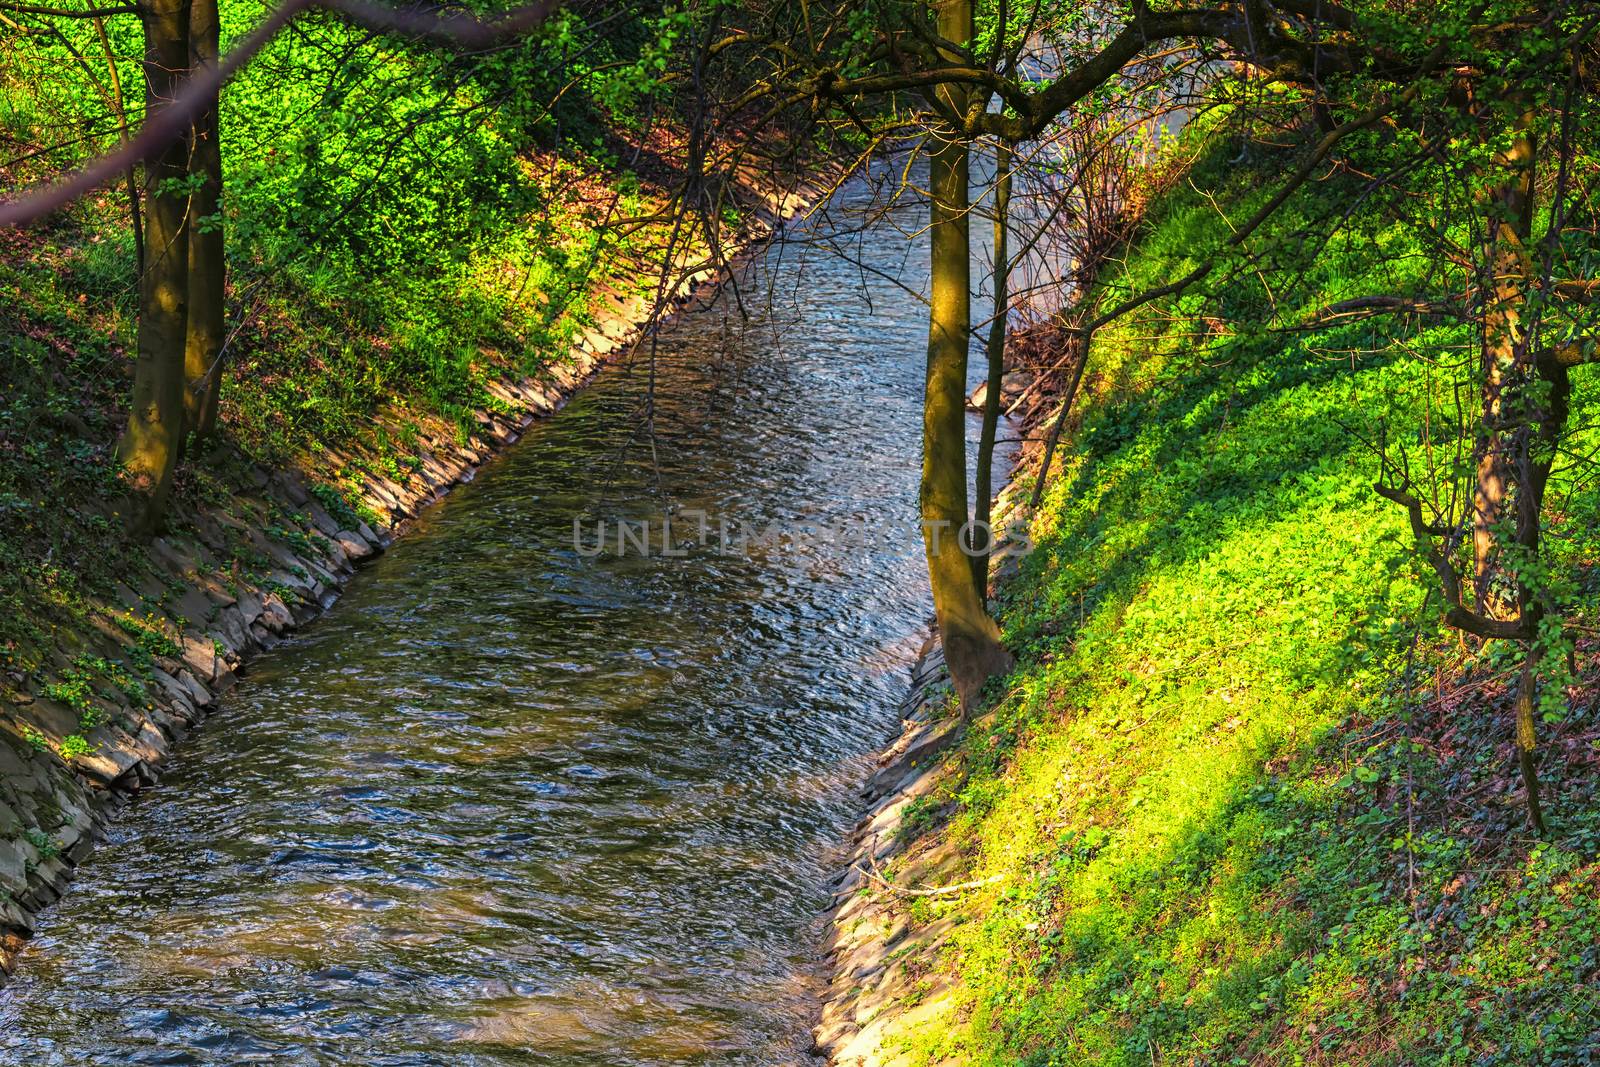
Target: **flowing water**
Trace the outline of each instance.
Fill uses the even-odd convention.
[[[918,299],[844,259],[793,244],[775,246],[742,277],[745,322],[727,297],[683,319],[662,341],[654,389],[654,460],[645,427],[646,363],[616,367],[438,508],[356,580],[328,616],[255,664],[218,713],[187,741],[161,784],[134,803],[46,922],[0,1001],[0,1061],[16,1064],[776,1064],[806,1062],[821,911],[834,852],[858,814],[855,793],[876,748],[893,732],[908,659],[930,610],[915,523],[924,311]],[[616,518],[659,520],[666,502],[708,514],[709,537],[666,558],[653,525],[651,554],[617,553]],[[886,220],[849,246],[872,267],[921,290],[927,253]],[[597,519],[608,519],[607,551],[593,557]],[[684,519],[674,535],[697,542],[697,522]]]

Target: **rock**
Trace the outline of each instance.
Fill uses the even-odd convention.
[[[253,589],[244,589],[239,593],[237,607],[247,625],[255,622],[261,617],[263,610],[263,604],[262,597]]]
[[[179,672],[178,679],[184,686],[192,703],[198,707],[211,707],[215,702],[214,695],[188,671],[184,670]]]
[[[26,858],[15,840],[0,840],[0,888],[15,896],[27,888]]]
[[[144,609],[142,597],[131,587],[119,581],[114,585],[114,595],[117,603],[126,611],[133,614],[141,614]]]
[[[275,633],[282,633],[287,625],[293,624],[294,616],[277,593],[267,593],[266,597],[261,597],[261,616],[257,621]]]
[[[247,651],[252,643],[245,617],[237,608],[229,607],[223,609],[218,615],[216,623],[221,632],[221,637],[232,649],[240,652]]]
[[[159,668],[152,668],[152,674],[170,703],[189,703],[191,698],[187,688],[179,681],[177,677]]]
[[[10,738],[0,733],[0,781],[14,781],[27,775],[28,754],[26,749],[21,747],[24,743],[19,740],[15,742]]]
[[[91,736],[101,743],[95,752],[74,758],[73,763],[74,768],[91,776],[104,786],[110,786],[140,761],[128,748],[110,738],[103,727]]]
[[[292,472],[284,472],[276,479],[284,495],[296,506],[303,506],[310,502],[310,497],[301,478]]]
[[[213,604],[220,608],[234,607],[238,602],[237,597],[221,584],[213,579],[207,579],[204,586],[206,594]]]
[[[331,538],[336,536],[340,525],[333,518],[318,502],[312,501],[307,507],[307,512],[311,519],[314,526],[324,534]]]
[[[158,708],[153,708],[145,713],[148,724],[161,731],[165,739],[165,744],[169,751],[173,744],[182,739],[188,733],[188,723],[183,719]]]
[[[322,567],[334,576],[348,573],[353,569],[341,543],[334,538],[318,534],[315,539],[323,558]]]
[[[959,730],[959,722],[951,718],[919,734],[916,738],[906,749],[902,757],[905,765],[916,767],[923,766],[933,756],[942,751],[955,740]]]
[[[314,560],[306,560],[304,566],[316,587],[311,591],[314,599],[320,600],[327,588],[338,588],[340,583],[336,573]]]
[[[222,527],[209,512],[201,511],[191,516],[191,521],[201,541],[210,549],[215,552],[222,552],[227,547],[227,537]]]
[[[271,572],[268,577],[270,581],[288,589],[301,598],[312,597],[317,584],[315,580],[285,569],[279,569]],[[284,601],[279,600],[278,604],[282,605]]]
[[[17,904],[0,897],[0,927],[10,931],[18,931],[24,935],[32,934],[32,926],[29,916]],[[9,954],[20,948],[20,944],[14,946],[10,943],[16,938],[8,937],[0,940],[0,965],[4,964]]]
[[[39,698],[22,713],[23,718],[31,721],[49,733],[62,736],[76,732],[78,727],[78,715],[66,706],[48,698]]]
[[[69,873],[68,869],[64,861],[58,857],[38,860],[30,888],[21,899],[23,903],[30,904],[37,910],[59,899],[66,891]]]
[[[94,848],[94,840],[92,835],[86,833],[64,850],[64,854],[70,864],[75,866],[81,863]]]
[[[335,537],[348,558],[355,563],[372,555],[374,551],[374,547],[357,533],[346,530],[341,530],[336,533]]]
[[[216,678],[218,667],[214,640],[208,636],[204,636],[186,631],[182,636],[182,659],[202,682],[209,683]]]
[[[140,724],[135,741],[141,746],[142,750],[153,753],[155,761],[163,761],[170,751],[170,741],[153,722],[146,720]]]
[[[1016,400],[1033,382],[1033,374],[1024,370],[1017,370],[1005,374],[1001,380],[1002,412],[1006,403]],[[986,402],[987,394],[987,381],[977,386],[969,396],[967,402],[968,408],[974,411],[982,411]]]
[[[173,545],[163,538],[155,538],[151,544],[151,554],[162,567],[174,575],[186,576],[195,572],[197,568],[194,560],[190,555]]]
[[[1007,399],[1013,399],[1018,396],[1032,384],[1033,376],[1030,372],[1023,370],[1016,370],[1003,375],[1001,385],[1002,396]]]
[[[396,514],[403,514],[405,510],[402,500],[403,493],[399,486],[379,476],[373,476],[366,485],[369,495],[381,505]]]
[[[212,598],[199,588],[189,587],[179,598],[174,609],[188,624],[189,628],[201,629],[208,625],[217,607]]]
[[[159,605],[166,596],[168,591],[162,579],[154,573],[147,572],[136,576],[135,587],[139,595],[139,604]]]
[[[55,836],[60,847],[64,852],[68,850],[84,836],[83,830],[73,823],[69,822],[57,829]]]

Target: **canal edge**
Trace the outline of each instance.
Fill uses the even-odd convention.
[[[835,902],[822,914],[824,987],[812,1034],[812,1054],[831,1067],[903,1067],[930,1062],[955,1067],[964,1061],[940,1055],[932,1059],[910,1047],[917,1033],[935,1019],[962,1010],[949,969],[939,965],[958,920],[948,916],[927,923],[908,913],[910,903],[930,895],[941,896],[976,888],[959,883],[962,860],[937,831],[943,821],[937,800],[960,771],[944,758],[960,741],[968,726],[954,711],[954,698],[935,626],[930,619],[925,640],[911,666],[908,688],[898,707],[902,729],[879,754],[860,796],[865,810],[847,842],[844,865],[829,885]],[[994,501],[992,512],[998,540],[990,562],[991,589],[1013,578],[1027,545],[1010,534],[1027,526],[1033,477],[1042,454],[1038,436],[1027,437]],[[1018,399],[1017,424],[1037,430],[1056,398],[1028,390]]]

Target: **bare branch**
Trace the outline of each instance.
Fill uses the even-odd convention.
[[[0,0],[0,10],[23,14],[79,19],[90,19],[127,14],[135,14],[139,11],[135,5],[116,5],[107,7],[73,10],[33,4],[15,3],[10,0]]]

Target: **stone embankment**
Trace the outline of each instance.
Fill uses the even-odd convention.
[[[62,896],[109,814],[152,783],[177,742],[216,708],[248,660],[327,610],[361,563],[387,548],[412,517],[475,474],[490,457],[516,442],[535,419],[552,414],[607,361],[631,352],[653,310],[649,297],[600,292],[596,325],[568,355],[532,377],[490,383],[492,405],[479,410],[465,440],[455,423],[407,424],[415,449],[403,467],[363,444],[324,446],[304,470],[272,470],[230,453],[216,467],[224,488],[186,497],[176,508],[167,535],[152,542],[142,572],[126,575],[113,596],[78,605],[82,624],[46,635],[49,669],[0,676],[0,968],[8,974],[42,910]],[[741,248],[746,256],[832,188],[838,173],[785,191],[758,194],[749,204]],[[671,314],[701,307],[713,297],[722,276],[703,269]],[[337,493],[328,491],[341,472],[360,472],[354,487],[346,473]]]
[[[903,729],[895,744],[883,753],[863,792],[868,811],[852,838],[849,863],[835,890],[839,902],[827,918],[830,977],[814,1038],[816,1049],[831,1064],[859,1067],[893,1064],[902,1059],[894,1037],[914,1030],[929,1014],[947,1010],[947,993],[935,963],[949,929],[941,925],[915,926],[906,913],[907,891],[938,883],[944,858],[934,853],[918,853],[915,864],[906,862],[917,850],[908,814],[933,797],[948,772],[936,756],[956,737],[959,722],[949,714],[942,651],[932,637],[922,649],[912,673],[912,685],[901,706]]]
[[[848,844],[848,861],[836,884],[834,908],[825,916],[827,985],[814,1035],[814,1051],[834,1067],[900,1067],[942,1060],[938,1052],[917,1048],[917,1038],[935,1019],[960,1009],[948,968],[939,964],[957,924],[967,917],[956,907],[930,919],[919,903],[956,898],[983,889],[982,884],[961,882],[962,859],[936,831],[958,781],[958,768],[940,758],[959,741],[965,726],[957,714],[937,637],[930,635],[912,669],[910,689],[901,704],[902,732],[882,754],[862,793],[867,810]],[[998,494],[993,511],[996,530],[1008,531],[1026,518],[1030,479],[1015,477],[1038,458],[1026,447],[1009,483]],[[1007,404],[1021,404],[1021,424],[1035,426],[1051,406],[1051,394],[1023,396],[1039,370],[1009,372],[1004,395]],[[1003,537],[992,560],[991,582],[1001,584],[1011,576],[1027,543]],[[982,405],[982,386],[971,402]]]

